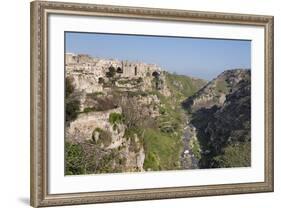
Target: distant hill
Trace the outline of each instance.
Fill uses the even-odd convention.
[[[174,97],[178,100],[182,100],[193,95],[200,89],[205,85],[207,84],[207,81],[202,79],[190,77],[191,76],[180,75],[168,73],[166,75],[167,85],[171,92],[172,90],[173,94],[173,98]]]
[[[193,112],[201,108],[210,108],[214,106],[214,105],[218,106],[222,106],[226,100],[226,96],[236,90],[237,86],[240,81],[245,81],[250,80],[250,70],[244,69],[235,69],[233,70],[227,70],[223,72],[207,84],[192,96],[187,98],[183,103],[184,107],[190,111]]]

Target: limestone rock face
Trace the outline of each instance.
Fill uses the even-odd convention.
[[[110,132],[112,136],[112,146],[111,144],[109,148],[114,148],[122,143],[124,132],[125,130],[123,125],[118,125],[118,131],[113,130],[113,128],[109,121],[109,115],[112,113],[122,113],[121,107],[116,109],[108,110],[108,111],[84,113],[79,115],[78,118],[71,122],[70,123],[68,127],[66,129],[66,137],[69,141],[76,142],[81,142],[85,140],[91,140],[93,131],[97,128],[104,129]]]

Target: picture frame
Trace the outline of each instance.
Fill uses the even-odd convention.
[[[273,95],[274,91],[273,86],[273,16],[242,14],[236,14],[198,11],[190,11],[169,9],[147,8],[118,6],[72,3],[51,2],[47,1],[33,1],[31,5],[31,107],[31,167],[30,202],[33,207],[71,205],[98,203],[130,201],[162,199],[237,194],[268,192],[272,192],[274,188],[273,153],[273,120],[274,116],[273,103]],[[75,18],[88,17],[116,18],[137,20],[154,21],[185,23],[206,24],[211,27],[215,25],[260,27],[264,32],[264,37],[262,45],[264,46],[264,64],[263,68],[264,82],[264,134],[262,139],[264,144],[263,148],[264,152],[263,181],[255,182],[250,181],[241,183],[228,183],[205,185],[175,186],[152,188],[143,188],[116,190],[75,192],[69,193],[50,193],[49,189],[50,181],[50,171],[49,166],[52,161],[49,150],[51,146],[49,140],[51,133],[49,116],[50,106],[50,88],[52,84],[50,80],[49,48],[50,36],[50,15],[71,16]]]

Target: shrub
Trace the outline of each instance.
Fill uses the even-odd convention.
[[[112,125],[116,124],[121,123],[123,122],[123,118],[122,114],[113,112],[114,113],[110,113],[109,117],[109,121]]]
[[[152,81],[152,86],[153,84],[156,90],[161,90],[163,86],[163,82],[164,83],[162,79],[161,79],[157,76],[155,76]]]
[[[150,151],[145,159],[144,164],[144,169],[147,170],[149,169],[154,170],[159,170],[160,168],[159,160],[155,154],[156,153],[151,152]]]
[[[100,77],[98,79],[98,83],[100,84],[104,84],[105,81],[104,78]]]
[[[73,81],[70,77],[66,77],[65,82],[65,94],[68,99],[69,95],[73,93],[74,91],[74,87],[72,83]]]
[[[164,107],[160,106],[159,109],[159,113],[162,115],[164,115],[166,111],[166,109]]]
[[[91,107],[87,107],[86,108],[85,107],[83,111],[84,113],[88,113],[96,110],[94,109],[96,108]]]
[[[224,147],[224,153],[221,155],[214,157],[214,159],[216,162],[218,167],[247,167],[251,165],[251,147],[250,142],[240,142],[240,143],[228,145],[225,149]]]
[[[67,101],[66,100],[65,113],[65,117],[66,121],[70,121],[76,119],[79,113],[80,107],[80,101],[75,99],[71,99]]]
[[[113,129],[116,130],[117,126],[117,124],[122,123],[123,123],[124,119],[123,115],[122,115],[118,113],[112,112],[114,113],[110,113],[109,117],[109,121],[111,124],[112,126],[113,124]]]
[[[84,174],[85,172],[84,158],[85,156],[81,145],[77,144],[74,144],[67,142],[65,144],[65,167],[65,174],[68,175],[75,175]]]
[[[73,175],[90,174],[122,172],[124,171],[124,167],[126,163],[126,159],[119,151],[114,149],[105,151],[97,146],[91,142],[74,143],[66,142],[65,145],[65,175]],[[99,128],[94,129],[99,132],[103,132],[103,130]]]
[[[111,133],[109,131],[101,129],[102,128],[96,128],[92,133],[92,139],[95,145],[96,144],[100,145],[102,144],[106,147],[110,145],[112,141]],[[99,134],[98,140],[96,142],[95,137],[96,132],[100,133]]]
[[[110,78],[114,77],[116,73],[116,69],[112,66],[110,66],[108,70],[110,71],[106,72],[106,76],[109,78]]]
[[[138,84],[142,82],[143,82],[143,78],[141,77],[139,77],[136,81]]]

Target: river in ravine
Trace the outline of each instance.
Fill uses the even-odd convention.
[[[193,153],[192,150],[190,143],[190,141],[192,138],[193,134],[195,134],[195,129],[192,124],[189,123],[188,117],[186,117],[186,124],[184,128],[184,132],[182,137],[183,143],[183,150],[181,154],[180,159],[182,169],[197,169],[199,168],[198,164],[199,162],[198,160]]]

